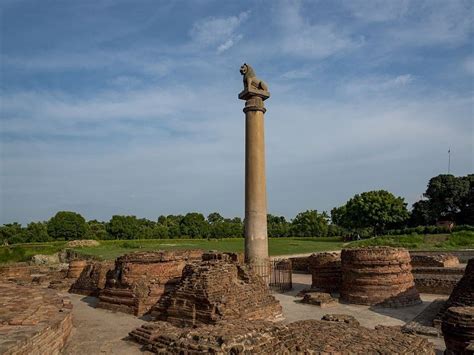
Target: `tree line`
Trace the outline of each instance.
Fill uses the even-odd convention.
[[[414,203],[411,212],[407,208],[407,204],[402,197],[398,197],[385,190],[371,191],[355,195],[342,206],[333,208],[329,215],[326,211],[309,210],[298,213],[290,222],[283,216],[267,215],[269,237],[321,237],[342,236],[353,232],[364,236],[384,234],[393,230],[403,230],[410,227],[435,225],[439,220],[449,220],[459,224],[474,225],[474,174],[464,176],[440,175],[430,179],[423,199]],[[60,211],[47,222],[31,222],[25,227],[18,223],[5,224],[0,229],[0,243],[7,244],[61,240],[90,239],[106,240],[123,239],[226,238],[244,237],[244,222],[240,217],[226,218],[215,212],[205,217],[202,213],[193,212],[182,215],[159,216],[156,221],[134,216],[115,215],[107,222],[93,220],[87,221],[80,214],[69,211]]]

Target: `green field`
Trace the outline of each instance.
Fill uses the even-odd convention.
[[[382,236],[355,242],[344,243],[341,238],[269,238],[269,251],[272,256],[300,254],[322,251],[328,251],[339,250],[344,247],[384,246],[403,247],[410,249],[447,251],[458,249],[474,249],[474,232],[463,231],[450,234],[420,235]],[[242,252],[244,248],[244,238],[228,238],[226,239],[213,239],[209,240],[197,239],[122,240],[110,240],[100,241],[101,245],[96,247],[73,248],[80,253],[105,260],[111,260],[123,254],[138,251],[181,249],[191,249],[196,248],[206,250],[214,250],[228,252]],[[0,247],[0,263],[8,262],[29,261],[34,254],[52,254],[59,251],[65,247],[66,242],[52,242],[50,243],[41,243],[21,244],[5,247]]]

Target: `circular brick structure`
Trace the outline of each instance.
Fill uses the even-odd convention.
[[[342,301],[350,303],[368,305],[378,305],[386,307],[400,307],[409,306],[421,303],[418,291],[416,290],[413,276],[411,272],[410,256],[407,250],[402,248],[376,247],[371,248],[343,249],[341,255],[342,274],[341,297]]]
[[[0,354],[60,354],[72,329],[72,305],[67,297],[61,297],[53,290],[45,288],[21,286],[14,283],[0,283]]]
[[[309,270],[312,276],[312,284],[311,289],[312,289],[324,292],[339,292],[342,279],[341,266],[341,257],[340,253],[320,253],[316,254],[313,254],[308,258]]]
[[[83,270],[87,265],[87,261],[83,260],[72,260],[69,265],[68,273],[67,274],[67,278],[78,278],[81,274]]]
[[[474,307],[450,307],[446,312],[443,318],[442,326],[442,330],[446,346],[446,355],[469,354],[474,354]]]

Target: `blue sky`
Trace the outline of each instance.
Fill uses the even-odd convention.
[[[236,98],[243,85],[238,69],[243,62],[252,63],[258,75],[268,83],[272,96],[267,102],[266,125],[268,200],[269,212],[290,217],[306,209],[328,210],[342,204],[356,193],[383,188],[406,198],[410,204],[420,198],[430,177],[446,172],[449,146],[452,153],[451,170],[456,176],[474,172],[473,141],[473,2],[452,0],[382,1],[375,0],[345,1],[121,1],[51,1],[3,0],[1,6],[0,223],[46,220],[59,210],[75,210],[89,219],[107,220],[114,214],[129,214],[155,219],[161,214],[220,211],[225,216],[243,216],[244,203],[244,103]]]

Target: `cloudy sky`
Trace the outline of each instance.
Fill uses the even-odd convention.
[[[404,197],[409,204],[420,198],[430,177],[447,171],[449,147],[452,153],[451,172],[459,176],[474,172],[473,143],[473,2],[452,0],[242,1],[192,1],[112,0],[50,1],[2,0],[1,5],[0,223],[46,220],[59,210],[75,210],[89,219],[107,220],[114,214],[129,214],[155,219],[161,214],[220,211],[224,216],[242,216],[244,207],[244,103],[236,98],[243,85],[238,69],[243,62],[252,63],[258,75],[268,83],[272,96],[266,103],[266,138],[269,212],[293,218],[296,213],[307,209],[328,210],[360,192],[383,188]]]

